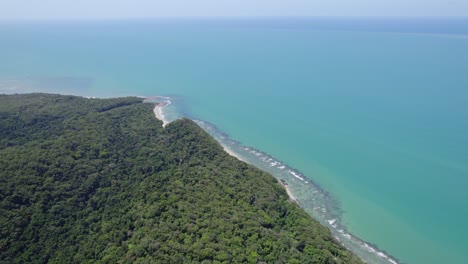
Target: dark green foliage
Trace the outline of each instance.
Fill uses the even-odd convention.
[[[185,119],[174,122],[163,129],[152,113],[152,104],[142,104],[139,98],[89,99],[67,96],[34,94],[28,95],[0,96],[0,262],[13,263],[201,263],[356,263],[362,262],[334,240],[327,229],[311,218],[295,204],[290,202],[285,191],[273,177],[226,154],[220,145],[190,120]]]

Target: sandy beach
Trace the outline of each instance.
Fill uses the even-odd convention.
[[[168,105],[168,103],[159,103],[155,105],[154,110],[155,117],[163,122],[163,127],[165,127],[168,123],[169,125],[169,121],[166,119],[165,118],[163,113],[162,108]]]
[[[223,146],[224,151],[230,155],[240,160],[246,162],[241,158],[235,153],[227,148]]]
[[[287,192],[287,193],[291,200],[297,203],[298,203],[296,199],[291,192],[288,186],[283,184],[282,184]]]

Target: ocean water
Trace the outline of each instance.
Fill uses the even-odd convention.
[[[164,110],[168,120],[186,116],[195,120],[224,145],[246,161],[270,172],[279,179],[283,179],[301,206],[330,229],[340,241],[370,263],[468,263],[468,68],[468,19],[297,19],[278,19],[115,21],[76,22],[0,23],[0,93],[32,92],[37,91],[103,97],[131,95],[146,96],[165,95],[172,103]]]

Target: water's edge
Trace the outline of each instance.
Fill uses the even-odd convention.
[[[361,239],[347,231],[346,227],[342,223],[342,212],[339,202],[329,193],[312,180],[312,177],[306,176],[296,169],[289,166],[283,162],[262,151],[242,144],[242,143],[232,139],[213,124],[196,118],[187,113],[182,114],[178,110],[171,97],[163,96],[147,97],[144,102],[152,103],[156,104],[155,109],[156,117],[166,124],[184,116],[189,118],[195,122],[204,130],[223,146],[227,152],[232,154],[241,160],[269,173],[285,186],[289,194],[294,201],[309,214],[322,224],[330,229],[334,237],[344,246],[365,261],[369,263],[389,263],[396,264],[401,262],[398,259],[374,245]]]

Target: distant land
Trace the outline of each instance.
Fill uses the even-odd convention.
[[[7,263],[363,263],[360,259],[348,251],[335,240],[328,229],[313,219],[289,198],[283,186],[272,176],[227,154],[220,145],[195,123],[188,119],[180,119],[169,124],[164,128],[153,112],[154,104],[143,103],[141,98],[88,99],[81,97],[44,94],[26,94],[22,95],[0,95],[0,262]]]

